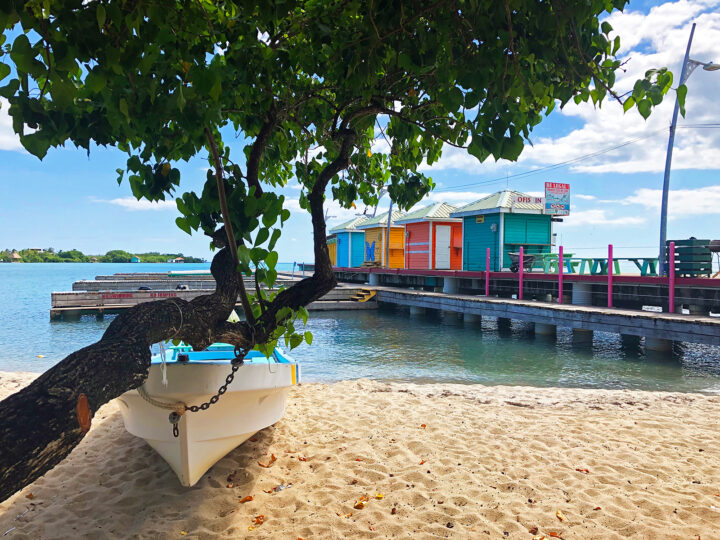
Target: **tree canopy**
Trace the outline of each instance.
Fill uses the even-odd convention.
[[[59,461],[83,435],[72,412],[78,392],[85,392],[94,410],[123,391],[141,385],[148,371],[150,343],[175,337],[202,348],[217,340],[232,343],[245,350],[256,347],[267,351],[282,336],[294,347],[304,338],[295,328],[296,317],[307,318],[304,306],[326,293],[335,284],[325,239],[324,202],[329,196],[348,208],[357,200],[373,205],[384,187],[401,209],[411,207],[433,187],[432,179],[420,171],[420,165],[436,163],[447,145],[464,148],[478,159],[517,159],[535,127],[555,106],[591,101],[598,106],[614,93],[620,42],[603,16],[626,5],[625,0],[551,1],[505,0],[374,1],[370,0],[192,0],[12,0],[1,5],[0,97],[7,99],[14,128],[26,150],[42,159],[51,147],[73,144],[90,152],[94,145],[113,146],[128,154],[126,167],[118,170],[118,182],[128,182],[134,196],[154,201],[177,197],[180,229],[209,235],[218,251],[211,268],[218,283],[216,292],[189,302],[171,300],[142,304],[115,319],[99,343],[74,353],[24,391],[42,407],[54,406],[52,425],[28,432],[20,440],[23,451],[0,461],[0,500]],[[302,186],[300,205],[311,214],[314,237],[315,274],[276,294],[262,288],[274,284],[278,257],[275,245],[290,214],[279,191],[293,178]],[[663,68],[638,81],[625,103],[645,116],[670,88],[673,76]],[[205,155],[211,165],[201,192],[184,191],[177,163]],[[29,466],[27,457],[61,438],[52,455]],[[239,296],[246,319],[237,325],[225,321]],[[0,411],[18,406],[13,396],[0,404]],[[0,447],[13,431],[0,428]],[[240,276],[255,278],[251,293]],[[385,151],[373,152],[377,140],[384,141]],[[92,374],[90,365],[104,366]]]

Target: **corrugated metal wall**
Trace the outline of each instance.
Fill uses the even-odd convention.
[[[528,254],[535,253],[546,253],[550,251],[551,235],[551,216],[547,215],[521,214],[515,214],[509,213],[505,215],[504,232],[505,236],[504,255],[504,267],[510,267],[510,259],[507,252],[519,252],[520,245],[524,245],[524,252]]]
[[[404,250],[405,232],[404,227],[392,227],[391,225],[389,251],[389,268],[404,268],[405,258]]]
[[[439,226],[451,226],[450,269],[457,270],[462,270],[462,224],[457,222],[433,222],[434,232],[433,230],[432,259],[433,264],[431,268],[435,269],[435,260],[436,262],[435,251],[437,246],[436,242],[437,234],[436,228]]]
[[[413,269],[429,269],[429,263],[430,250],[429,239],[429,222],[422,222],[418,223],[409,223],[405,225],[406,231],[405,254],[406,268]]]
[[[338,266],[337,259],[337,244],[335,243],[328,243],[328,248],[331,262],[332,266]]]
[[[500,225],[499,224],[499,214],[485,214],[483,223],[478,223],[476,218],[479,216],[469,216],[464,218],[463,254],[463,270],[476,271],[485,271],[486,249],[489,247],[491,251],[491,271],[498,271],[497,258],[499,246],[498,242]],[[490,229],[494,223],[497,229],[495,232]]]
[[[386,227],[373,228],[365,229],[365,245],[363,249],[364,257],[365,261],[373,260],[382,263],[384,260],[384,253],[385,247],[382,241]],[[391,226],[389,253],[390,263],[389,268],[404,268],[404,227],[399,227]],[[368,258],[368,249],[374,243],[373,258]]]
[[[365,244],[363,252],[364,254],[364,261],[375,261],[379,263],[383,262],[382,247],[382,228],[371,228],[365,230],[364,239]]]
[[[349,257],[349,240],[350,232],[341,232],[337,234],[337,249],[336,253],[338,262],[337,265],[341,267],[348,267]]]
[[[357,267],[361,266],[365,259],[364,247],[365,239],[365,234],[361,231],[358,231],[350,233],[351,248],[350,258],[351,256],[350,267]]]

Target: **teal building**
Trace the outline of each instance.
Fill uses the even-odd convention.
[[[543,199],[511,190],[504,190],[459,208],[449,215],[453,218],[462,218],[462,269],[468,271],[486,271],[486,250],[490,247],[490,271],[499,271],[510,268],[511,263],[509,253],[513,252],[517,253],[522,245],[525,253],[549,253],[552,247],[552,216],[544,214]]]

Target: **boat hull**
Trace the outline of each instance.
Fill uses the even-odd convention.
[[[297,365],[292,363],[250,362],[240,367],[224,395],[207,409],[183,414],[178,425],[178,437],[174,436],[169,417],[171,411],[150,404],[135,390],[124,393],[119,399],[121,413],[128,432],[143,439],[160,454],[176,473],[182,485],[191,487],[219,460],[258,431],[272,425],[283,417],[290,387],[297,382]],[[165,402],[181,401],[189,405],[199,405],[209,400],[225,382],[225,378],[230,372],[230,362],[201,363],[167,363],[167,387],[163,386],[160,365],[153,364],[144,387],[151,398]]]

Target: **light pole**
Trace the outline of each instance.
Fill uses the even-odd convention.
[[[667,232],[667,213],[670,175],[673,149],[676,127],[679,109],[679,103],[677,94],[671,123],[669,133],[669,139],[666,158],[663,186],[661,209],[660,236],[660,241],[658,263],[658,275],[661,276],[665,275],[667,269],[666,252],[665,248]],[[696,24],[693,22],[681,72],[680,81],[679,85],[683,85],[698,66],[703,66],[704,71],[713,71],[720,70],[720,65],[709,62],[702,62],[694,60],[689,57]]]

